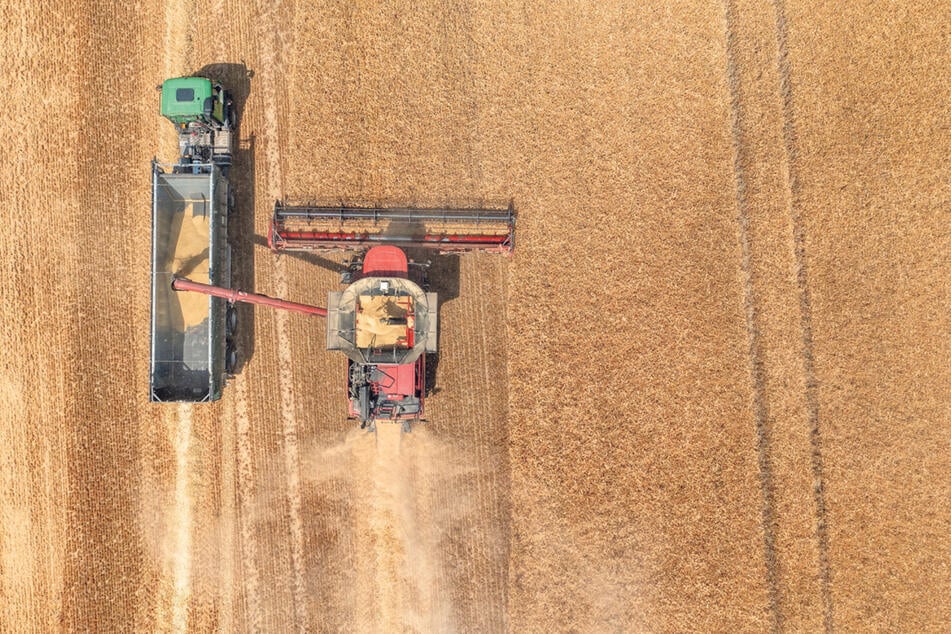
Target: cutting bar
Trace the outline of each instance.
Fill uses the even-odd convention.
[[[273,250],[290,250],[353,249],[388,243],[404,247],[424,247],[446,252],[481,250],[509,254],[514,247],[515,212],[511,205],[505,208],[452,208],[339,205],[324,206],[312,205],[292,205],[277,201],[269,234],[269,244]]]

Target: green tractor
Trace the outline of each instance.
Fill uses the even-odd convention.
[[[179,136],[180,156],[179,163],[184,171],[187,166],[193,166],[191,170],[197,170],[199,165],[214,164],[225,170],[231,165],[233,136],[235,131],[235,113],[231,96],[218,82],[202,77],[180,77],[166,80],[161,87],[161,114],[177,126]]]

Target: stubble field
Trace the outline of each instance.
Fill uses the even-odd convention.
[[[3,3],[0,113],[7,153],[0,177],[0,631],[580,631],[947,630],[951,528],[951,400],[947,136],[947,10],[876,2],[852,16],[816,2],[610,3],[580,9],[572,4],[222,2],[177,0],[163,4]],[[214,405],[148,404],[149,160],[176,155],[172,127],[158,115],[157,83],[220,63],[241,107],[240,146],[232,172],[237,195],[238,284],[250,290],[317,304],[337,286],[336,257],[274,257],[262,242],[274,199],[325,198],[423,203],[513,201],[519,215],[515,256],[440,256],[430,275],[440,296],[440,354],[427,426],[401,439],[372,437],[345,420],[344,357],[323,350],[323,322],[285,313],[241,310],[245,367]]]

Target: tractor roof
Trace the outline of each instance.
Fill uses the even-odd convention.
[[[179,118],[186,117],[194,117],[202,114],[204,101],[212,95],[212,84],[209,79],[198,77],[183,77],[166,80],[162,85],[161,108],[161,114],[166,117],[175,121]]]

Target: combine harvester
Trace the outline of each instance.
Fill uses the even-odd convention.
[[[320,250],[356,251],[342,277],[343,291],[329,293],[326,309],[230,288],[230,257],[218,259],[226,263],[222,271],[213,265],[197,279],[194,274],[162,263],[182,261],[170,248],[173,238],[153,239],[153,335],[152,388],[154,400],[213,400],[220,397],[220,390],[210,389],[200,395],[187,385],[188,372],[196,369],[191,363],[198,355],[188,353],[179,344],[180,329],[172,327],[173,355],[168,355],[169,345],[155,346],[155,339],[163,337],[163,328],[156,332],[156,310],[168,310],[171,305],[183,307],[195,297],[208,301],[202,327],[208,334],[190,341],[200,341],[207,355],[198,361],[197,369],[211,377],[217,370],[214,387],[219,387],[234,369],[234,302],[245,302],[327,318],[326,347],[347,355],[348,416],[373,430],[377,421],[401,422],[404,429],[423,419],[426,388],[426,355],[437,352],[438,295],[428,290],[424,265],[411,262],[402,248],[427,248],[443,254],[478,250],[510,255],[514,246],[515,213],[511,207],[498,209],[294,205],[276,202],[267,240],[273,252]],[[187,379],[174,392],[179,398],[156,399],[156,367],[168,360],[156,358],[157,350],[166,357],[172,356],[183,366],[175,376]],[[211,227],[224,227],[228,206],[208,206]],[[186,311],[181,308],[176,321],[165,318],[163,323],[185,324],[186,341],[192,320],[179,316]],[[174,224],[160,218],[153,221],[153,229]],[[209,241],[208,252],[214,254],[216,245]],[[156,306],[156,295],[164,299]]]

